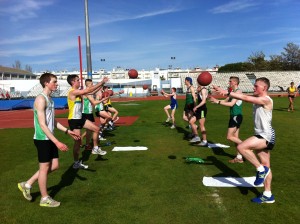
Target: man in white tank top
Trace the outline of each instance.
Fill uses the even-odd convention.
[[[48,173],[54,171],[59,168],[58,153],[58,149],[62,151],[68,151],[68,146],[58,140],[54,135],[54,129],[55,127],[69,135],[75,139],[80,139],[80,135],[78,135],[55,120],[54,107],[54,103],[50,96],[53,91],[57,90],[58,85],[56,76],[50,73],[44,73],[40,78],[40,83],[43,88],[43,92],[36,97],[34,104],[34,126],[35,130],[34,135],[34,143],[37,149],[39,164],[39,170],[29,179],[27,181],[18,183],[18,187],[23,194],[26,200],[32,201],[32,197],[30,193],[31,187],[38,179],[39,188],[41,195],[40,206],[45,207],[58,207],[61,202],[56,201],[49,196],[47,192],[47,181]]]
[[[271,192],[271,188],[272,174],[270,166],[270,152],[273,148],[275,143],[275,132],[272,127],[272,119],[273,101],[268,95],[268,90],[270,86],[270,81],[266,78],[262,77],[257,79],[254,85],[254,96],[245,95],[241,93],[231,92],[228,95],[233,98],[241,100],[245,102],[253,103],[253,112],[254,126],[255,134],[242,142],[243,143],[238,144],[237,149],[243,156],[246,159],[255,167],[257,171],[256,176],[256,180],[254,181],[254,185],[259,185],[263,183],[265,189],[263,193],[259,197],[251,199],[253,203],[274,203],[275,199]],[[213,87],[216,91],[222,94],[226,94],[224,91],[217,87]],[[256,154],[253,152],[256,151]]]

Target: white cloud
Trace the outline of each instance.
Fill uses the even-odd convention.
[[[53,4],[55,0],[42,0],[44,1],[38,0],[11,0],[10,2],[10,6],[6,7],[5,6],[3,2],[0,8],[0,13],[4,15],[8,15],[12,21],[18,21],[22,19],[26,19],[38,17],[37,16],[38,11],[42,9],[42,8]]]
[[[244,10],[258,5],[261,4],[256,1],[250,0],[235,0],[230,2],[216,7],[211,10],[210,10],[213,14],[230,13],[239,11]]]
[[[18,44],[20,43],[36,41],[49,39],[50,37],[46,35],[26,35],[26,34],[14,38],[8,39],[6,39],[0,40],[0,45],[14,44]]]

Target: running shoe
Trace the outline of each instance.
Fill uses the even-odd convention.
[[[199,136],[196,136],[194,137],[188,142],[193,143],[200,142],[201,140]]]
[[[169,122],[171,119],[169,116],[166,121],[167,122]]]
[[[26,187],[26,185],[25,187],[26,182],[20,182],[22,183],[18,183],[18,187],[21,192],[23,193],[23,195],[25,198],[26,199],[29,201],[33,200],[32,199],[32,195],[31,197],[30,191],[31,189]]]
[[[177,127],[174,125],[173,125],[169,128],[174,129]]]
[[[49,196],[47,198],[43,200],[42,198],[40,201],[40,206],[45,207],[56,207],[60,206],[60,202],[56,201]]]
[[[107,152],[103,150],[100,149],[102,148],[97,148],[99,149],[94,149],[92,150],[92,154],[99,155],[101,155],[102,156],[107,154]]]
[[[203,142],[203,141],[199,143],[198,146],[200,146],[207,147],[208,145],[208,143],[207,142]]]
[[[85,165],[81,162],[83,161],[77,161],[73,164],[73,168],[76,169],[88,169],[88,165]]]
[[[275,202],[275,198],[274,195],[271,195],[271,197],[268,197],[262,194],[263,195],[258,196],[260,197],[254,198],[251,200],[252,202],[261,204],[262,203],[273,203]]]
[[[257,170],[256,179],[254,182],[254,186],[255,184],[256,186],[262,184],[264,182],[270,171],[270,169],[268,167],[264,166],[264,169],[266,169],[262,172],[258,172]]]

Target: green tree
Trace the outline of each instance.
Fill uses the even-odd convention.
[[[274,71],[282,71],[284,67],[283,60],[282,56],[278,55],[270,55],[269,68],[269,70]]]
[[[281,53],[284,65],[284,70],[300,70],[300,51],[299,46],[293,43],[288,43],[286,47],[284,47],[284,52]]]
[[[248,71],[252,71],[253,69],[253,65],[251,63],[247,62],[238,62],[236,63],[227,64],[225,65],[220,67],[218,71],[221,72],[237,72]]]
[[[268,61],[265,60],[265,54],[261,51],[260,51],[252,53],[253,54],[248,57],[248,62],[252,64],[254,69],[254,70],[259,71],[264,71],[269,70]]]

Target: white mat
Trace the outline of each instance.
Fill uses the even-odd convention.
[[[230,146],[219,143],[215,143],[215,144],[208,143],[208,147],[211,148],[229,148]]]
[[[204,186],[215,187],[261,187],[265,186],[263,184],[256,186],[254,185],[255,177],[255,176],[251,177],[244,177],[240,178],[234,177],[203,177],[202,183],[203,181]]]
[[[131,151],[144,150],[148,150],[148,149],[147,147],[139,146],[133,146],[135,147],[131,146],[127,146],[129,147],[114,147],[112,151]]]

